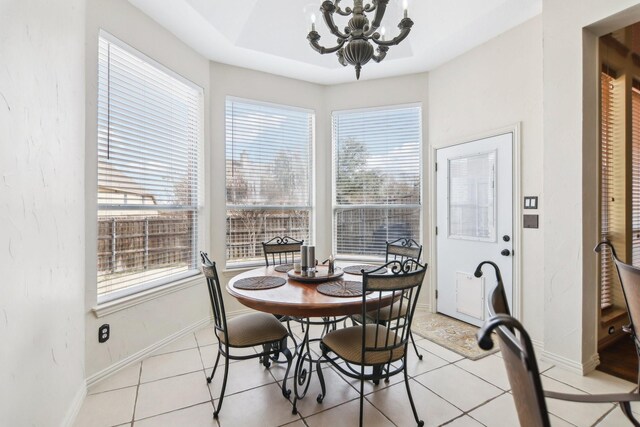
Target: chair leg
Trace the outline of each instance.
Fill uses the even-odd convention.
[[[207,383],[211,383],[215,373],[221,354],[219,349],[212,371],[211,376],[207,377]]]
[[[409,335],[415,352],[419,360],[421,360],[423,359],[423,355],[419,352],[414,339],[413,335],[411,331],[409,331]]]
[[[419,419],[415,405],[412,396],[408,379],[408,377],[406,365],[406,356],[403,362],[404,364],[403,372],[404,374],[404,378],[408,396],[415,420],[416,420],[418,427],[420,427],[424,426],[424,421]]]
[[[376,365],[372,367],[373,371],[374,378],[372,381],[374,385],[379,385],[380,379],[382,376],[383,369],[383,365]]]
[[[290,369],[292,364],[293,356],[289,350],[286,345],[287,341],[287,336],[280,342],[280,351],[285,357],[287,361],[287,366],[283,380],[282,385],[282,391],[284,398],[288,399],[291,394],[291,390],[286,388],[286,383]]]
[[[323,373],[321,367],[321,362],[322,356],[317,360],[316,365],[316,372],[317,372],[321,388],[321,392],[317,397],[316,399],[318,403],[322,403],[323,400],[326,394],[326,388]]]
[[[640,423],[633,416],[631,409],[630,402],[620,402],[620,406],[622,411],[629,421],[631,422],[634,427],[640,427]]]
[[[222,406],[228,375],[229,360],[226,356],[225,359],[225,368],[224,373],[223,382],[217,408],[214,411],[213,418],[217,418]]]
[[[359,427],[363,427],[363,416],[364,396],[364,368],[362,371],[362,375],[360,381],[360,398],[359,405],[360,403],[359,412]]]

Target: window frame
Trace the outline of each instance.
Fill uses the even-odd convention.
[[[351,261],[382,262],[385,258],[384,254],[380,255],[369,255],[339,254],[337,248],[338,241],[337,236],[337,213],[340,208],[375,208],[390,209],[395,208],[402,209],[406,209],[419,207],[419,220],[418,233],[416,241],[420,244],[424,246],[423,238],[425,198],[424,189],[424,158],[423,135],[424,131],[423,110],[422,102],[414,102],[412,103],[396,104],[372,107],[349,109],[333,110],[330,117],[331,147],[330,163],[331,173],[331,231],[332,239],[331,250],[337,260]],[[394,205],[380,204],[340,205],[337,202],[337,195],[336,180],[337,176],[336,165],[336,157],[337,142],[335,138],[334,127],[334,117],[339,114],[359,113],[379,111],[386,111],[409,108],[416,108],[420,111],[418,112],[420,133],[418,144],[419,160],[420,204],[398,204]]]
[[[204,180],[205,96],[204,89],[200,86],[133,47],[103,29],[99,29],[97,44],[98,51],[101,39],[116,46],[137,59],[191,88],[197,93],[197,114],[198,124],[197,129],[196,152],[197,158],[195,163],[197,168],[195,195],[197,199],[193,209],[178,209],[182,211],[194,212],[194,219],[195,225],[192,239],[195,267],[183,272],[138,283],[112,292],[107,295],[101,295],[97,292],[97,310],[105,307],[109,310],[113,310],[111,306],[118,305],[124,302],[140,299],[147,300],[150,294],[157,292],[162,293],[170,292],[169,288],[181,287],[201,274],[197,261],[199,251],[203,246],[205,240],[203,231],[208,229],[204,216]],[[135,211],[145,209],[128,206],[120,206],[113,204],[100,204],[98,199],[99,191],[98,181],[99,163],[98,148],[100,143],[99,131],[100,125],[97,119],[96,124],[96,157],[95,161],[96,173],[95,189],[96,199],[96,226],[99,219],[99,212],[110,209]],[[100,68],[100,57],[98,53],[96,65],[96,94],[99,98],[100,88],[99,78]],[[100,105],[96,98],[96,119],[100,114]],[[161,210],[176,210],[174,205]],[[96,292],[98,289],[98,277],[96,273]],[[95,241],[97,246],[98,234],[96,229]],[[95,261],[98,257],[96,252]]]
[[[236,96],[228,95],[225,98],[224,108],[225,112],[224,117],[225,124],[224,133],[224,153],[225,175],[224,187],[225,209],[225,228],[224,232],[225,262],[225,269],[230,271],[250,268],[264,265],[264,256],[256,257],[256,259],[246,260],[230,261],[227,256],[227,249],[228,244],[227,237],[228,211],[245,209],[250,210],[272,209],[277,210],[309,210],[309,241],[305,240],[305,245],[315,241],[317,208],[316,203],[316,171],[317,167],[316,138],[316,113],[315,109],[291,105],[264,101]],[[228,130],[227,106],[229,102],[240,103],[305,113],[310,114],[311,124],[309,147],[309,158],[307,162],[309,170],[308,182],[309,206],[297,205],[229,205],[227,201],[227,182],[226,169],[228,140],[227,136]]]

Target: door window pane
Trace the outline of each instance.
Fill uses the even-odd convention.
[[[496,241],[495,190],[496,151],[479,154],[449,160],[449,198],[448,202],[449,216],[449,237],[469,240]]]

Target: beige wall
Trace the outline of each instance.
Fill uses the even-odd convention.
[[[538,213],[544,219],[545,207],[542,183],[542,19],[538,16],[434,70],[429,73],[429,119],[427,129],[430,146],[439,147],[467,141],[471,137],[521,123],[521,189],[523,195],[540,196]],[[521,318],[535,341],[540,344],[543,338],[543,326],[540,320],[543,314],[543,266],[541,261],[543,254],[543,228],[522,230],[522,253],[515,255],[521,257],[522,264],[521,301]]]
[[[85,246],[84,221],[84,96],[84,0],[53,0],[46,2],[22,0],[1,0],[0,8],[0,160],[0,337],[0,424],[4,426],[58,426],[66,424],[73,418],[82,401],[84,390],[84,250]]]
[[[210,151],[209,142],[210,135],[207,118],[209,113],[209,61],[200,56],[125,0],[88,0],[87,4],[86,23],[86,166],[85,174],[86,234],[88,242],[96,242],[97,207],[96,203],[97,185],[96,168],[97,151],[97,63],[98,33],[101,28],[204,89],[204,151],[206,156]],[[91,380],[104,374],[111,368],[164,339],[204,320],[209,317],[208,295],[202,277],[197,279],[184,289],[126,308],[98,319],[92,310],[97,304],[96,270],[96,244],[89,244],[86,249],[85,304],[86,330],[86,377]],[[203,246],[209,245],[208,230],[209,199],[205,198],[202,215],[203,226]],[[99,344],[97,338],[98,327],[107,322],[111,327],[111,338],[107,343]],[[204,182],[210,182],[208,169],[204,174]]]

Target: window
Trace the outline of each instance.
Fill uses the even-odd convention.
[[[198,273],[197,263],[199,212],[199,155],[201,136],[202,90],[101,30],[99,41],[98,88],[98,184],[97,271],[98,302],[104,302],[180,279]]]
[[[334,237],[334,252],[341,257],[379,257],[385,254],[385,242],[406,237],[420,241],[421,209],[421,106],[399,106],[381,109],[333,112],[334,201],[333,229]]]
[[[227,263],[236,265],[263,262],[264,258],[261,242],[267,241],[276,236],[288,236],[308,242],[311,235],[312,213],[312,192],[313,160],[312,156],[314,115],[312,111],[290,107],[229,98],[226,103],[226,204],[227,210],[226,241]]]

